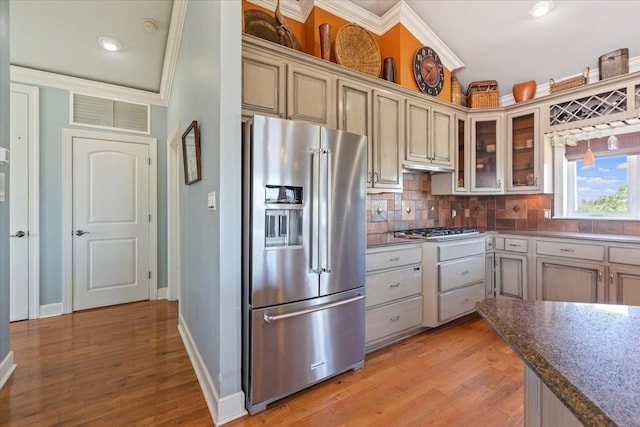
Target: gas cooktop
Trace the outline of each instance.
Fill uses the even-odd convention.
[[[457,238],[470,237],[479,233],[478,231],[472,228],[460,227],[433,227],[431,228],[426,228],[414,229],[403,231],[399,231],[394,233],[395,238],[396,237],[429,240],[437,240],[449,238]]]

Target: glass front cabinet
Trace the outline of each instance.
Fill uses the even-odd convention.
[[[539,132],[539,109],[530,109],[515,113],[507,114],[506,177],[506,191],[511,192],[540,192],[539,163],[541,142]]]
[[[502,125],[502,115],[478,115],[470,118],[471,142],[470,153],[471,161],[469,166],[471,175],[471,191],[475,193],[490,193],[495,194],[504,192],[503,179],[503,149],[502,134],[503,130]]]

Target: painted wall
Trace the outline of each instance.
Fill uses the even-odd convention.
[[[9,166],[0,164],[0,172],[5,174],[6,184],[5,202],[0,202],[0,364],[10,351],[9,340],[9,233],[9,196],[8,192]],[[10,103],[9,58],[9,1],[0,1],[0,146],[9,148],[9,107]]]
[[[240,103],[241,84],[241,2],[189,2],[168,110],[167,130],[179,125],[184,130],[192,120],[197,120],[201,131],[202,180],[189,186],[182,186],[180,203],[182,251],[180,312],[182,325],[188,329],[220,398],[241,391],[240,363],[241,359],[240,265],[241,249],[241,111]],[[207,194],[215,190],[218,197],[218,209],[213,211],[206,210]]]
[[[40,230],[41,234],[40,243],[40,306],[62,302],[62,256],[61,252],[62,242],[62,144],[61,140],[63,128],[72,128],[102,131],[98,129],[74,126],[69,125],[70,112],[69,91],[55,88],[40,86],[40,93]],[[150,136],[158,139],[158,218],[156,223],[158,232],[158,287],[167,287],[167,277],[166,168],[166,107],[152,106],[151,115],[152,132]]]

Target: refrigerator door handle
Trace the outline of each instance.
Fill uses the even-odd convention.
[[[326,255],[325,264],[322,269],[324,272],[331,273],[331,250],[332,244],[331,240],[332,230],[332,212],[333,208],[332,203],[332,154],[331,150],[326,150],[327,163],[326,172],[327,173],[326,180],[326,225]]]
[[[280,315],[271,316],[264,312],[264,321],[268,323],[275,321],[307,314],[314,312],[336,307],[354,302],[365,298],[365,295],[359,295],[343,300],[327,304],[320,305],[306,309],[284,314]]]
[[[312,200],[311,243],[311,269],[313,273],[321,274],[319,255],[320,246],[319,242],[320,226],[320,200],[319,196],[320,190],[320,158],[321,150],[313,150],[312,153]]]

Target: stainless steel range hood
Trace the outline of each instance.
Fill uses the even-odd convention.
[[[402,164],[404,171],[411,172],[422,172],[431,174],[432,173],[453,173],[455,169],[446,167],[439,165],[428,165],[412,163],[406,162]]]

